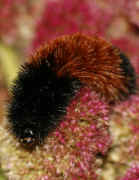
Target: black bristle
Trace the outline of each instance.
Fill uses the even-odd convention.
[[[67,77],[58,77],[55,72],[50,69],[45,61],[42,61],[39,65],[27,64],[23,66],[20,72],[13,88],[12,89],[12,99],[8,109],[8,118],[11,123],[13,127],[12,127],[14,134],[20,139],[25,138],[29,135],[24,132],[31,132],[31,136],[37,141],[41,142],[48,133],[50,132],[58,125],[62,118],[62,117],[66,112],[66,108],[71,99],[73,98],[77,91],[80,87],[80,83],[78,80]]]
[[[123,53],[120,53],[120,58],[122,59],[121,68],[123,69],[124,75],[125,76],[127,77],[127,86],[129,93],[129,95],[137,93],[136,92],[136,74],[133,67],[132,66],[130,61],[127,56]]]

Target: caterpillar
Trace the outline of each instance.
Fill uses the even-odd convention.
[[[62,36],[44,45],[37,50],[20,69],[17,77],[11,90],[12,97],[11,98],[8,107],[8,120],[11,125],[14,134],[24,146],[33,146],[43,141],[52,130],[55,129],[62,120],[62,118],[66,113],[66,108],[70,102],[80,90],[83,87],[88,87],[100,95],[100,98],[104,98],[107,102],[112,104],[125,99],[136,92],[136,76],[133,68],[127,57],[117,48],[112,45],[112,44],[97,36],[90,36],[79,33],[74,33],[76,34]]]

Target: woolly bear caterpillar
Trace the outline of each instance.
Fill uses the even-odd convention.
[[[72,99],[80,89],[81,87],[86,86],[90,87],[91,89],[99,94],[109,102],[115,102],[124,99],[135,92],[136,86],[136,79],[134,70],[127,57],[121,53],[119,49],[112,46],[112,44],[107,42],[103,39],[96,36],[91,36],[91,37],[78,33],[75,34],[63,36],[41,47],[29,60],[29,61],[22,66],[17,78],[12,89],[12,97],[9,104],[8,111],[8,119],[11,124],[13,132],[22,144],[29,147],[41,142],[61,121],[64,114],[66,114],[66,108]]]

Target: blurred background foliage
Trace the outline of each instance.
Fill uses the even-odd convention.
[[[139,0],[119,0],[115,1],[111,0],[38,0],[0,0],[0,121],[2,121],[4,114],[4,107],[9,95],[8,90],[10,87],[17,74],[20,64],[22,64],[26,61],[28,56],[38,47],[42,44],[60,35],[66,34],[70,34],[76,32],[83,32],[87,34],[97,34],[107,39],[120,48],[130,57],[131,61],[135,68],[137,73],[139,73],[139,4]],[[0,180],[3,179],[1,176]]]

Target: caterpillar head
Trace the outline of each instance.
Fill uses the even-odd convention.
[[[35,132],[30,128],[31,129],[27,128],[25,129],[24,130],[21,137],[20,138],[20,143],[27,147],[31,147],[35,145],[36,143],[36,141]]]

